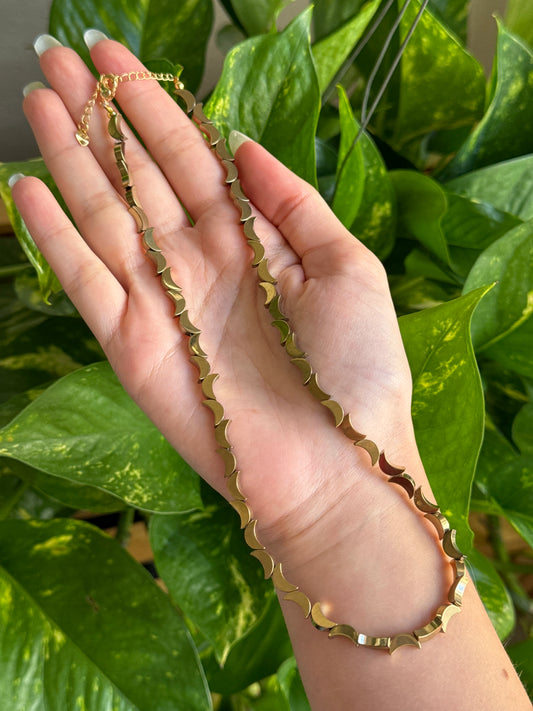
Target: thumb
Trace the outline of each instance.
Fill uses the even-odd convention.
[[[350,260],[350,252],[355,259],[368,251],[340,222],[320,195],[311,185],[296,175],[256,142],[239,132],[233,130],[229,137],[229,144],[234,154],[242,187],[246,195],[263,215],[280,231],[284,238],[302,261],[306,277],[323,276],[332,269],[336,272]]]

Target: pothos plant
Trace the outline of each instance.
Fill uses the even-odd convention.
[[[483,601],[502,640],[513,636],[509,651],[528,682],[533,681],[533,608],[524,585],[533,570],[533,305],[533,57],[533,17],[524,0],[510,1],[506,23],[499,20],[495,62],[488,84],[478,61],[464,48],[469,0],[318,0],[281,29],[278,17],[288,0],[222,0],[228,22],[216,38],[227,54],[219,82],[205,97],[205,111],[224,133],[236,128],[255,139],[322,192],[342,222],[384,260],[414,380],[413,414],[418,445],[436,496],[455,527]],[[0,165],[0,188],[18,240],[2,239],[0,263],[0,706],[13,711],[41,708],[95,711],[241,709],[309,709],[274,592],[244,544],[232,508],[206,487],[125,394],[96,343],[35,246],[11,200],[7,179],[15,171],[39,176],[56,189],[41,159]],[[53,0],[49,31],[90,61],[81,37],[86,27],[95,27],[126,44],[153,69],[184,67],[183,79],[193,92],[200,85],[213,15],[212,0]],[[148,526],[155,567],[164,588],[122,548],[134,517]],[[478,550],[470,524],[473,516],[486,524],[493,553],[487,558]],[[80,509],[119,523],[115,537],[79,517]],[[500,530],[509,524],[521,538],[520,560],[506,545]]]

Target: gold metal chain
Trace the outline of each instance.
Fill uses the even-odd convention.
[[[225,468],[225,476],[232,506],[238,513],[246,542],[263,567],[265,578],[272,580],[275,587],[283,595],[283,599],[295,602],[318,629],[327,631],[330,638],[345,637],[358,646],[388,650],[390,654],[403,646],[420,647],[422,643],[445,631],[451,618],[461,611],[463,597],[467,582],[465,558],[456,544],[456,533],[437,505],[429,501],[404,468],[390,463],[374,442],[353,427],[350,417],[338,402],[322,390],[307,355],[297,346],[294,331],[282,311],[275,278],[270,273],[264,247],[255,231],[251,206],[242,189],[234,160],[226,148],[226,140],[203,113],[202,106],[174,75],[144,72],[133,72],[120,75],[103,74],[86,106],[75,137],[81,145],[89,145],[88,128],[92,109],[98,101],[109,114],[108,131],[114,140],[114,153],[129,210],[135,221],[148,257],[153,261],[163,287],[174,306],[174,314],[183,332],[187,335],[191,361],[197,366],[205,405],[213,412],[215,437]],[[182,290],[172,279],[171,269],[156,242],[146,214],[137,199],[124,155],[125,139],[120,127],[120,116],[109,103],[114,98],[119,82],[148,79],[173,82],[177,96],[184,102],[186,111],[196,123],[226,170],[226,180],[233,200],[239,210],[244,234],[253,252],[252,267],[256,268],[259,284],[264,294],[264,303],[272,318],[272,324],[279,330],[281,343],[291,362],[300,370],[304,384],[317,400],[331,412],[335,424],[355,446],[368,452],[373,467],[377,466],[390,482],[402,488],[414,505],[436,529],[440,544],[454,570],[454,580],[448,592],[448,600],[438,608],[430,621],[421,628],[389,636],[376,637],[359,632],[350,624],[334,622],[325,616],[318,601],[314,603],[299,587],[286,579],[282,567],[265,548],[257,537],[255,519],[240,485],[236,459],[228,435],[229,420],[214,391],[214,385],[219,376],[212,372],[207,355],[200,345],[201,330],[191,322]]]
[[[154,80],[158,82],[172,82],[176,90],[185,88],[177,75],[169,73],[160,73],[145,71],[133,71],[121,74],[101,74],[94,91],[84,108],[81,118],[77,126],[76,138],[79,144],[83,146],[89,146],[89,132],[88,134],[90,120],[94,106],[99,103],[110,112],[111,108],[109,104],[115,97],[119,83],[127,81],[150,80]]]

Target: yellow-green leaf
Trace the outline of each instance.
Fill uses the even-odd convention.
[[[402,56],[399,101],[392,142],[399,149],[415,139],[434,131],[471,125],[482,116],[485,96],[485,80],[482,67],[476,59],[466,51],[456,36],[438,20],[431,10],[426,8],[413,35]],[[421,6],[420,0],[413,0],[404,15],[400,27],[401,40],[404,39]],[[399,0],[399,8],[404,4],[403,0]]]
[[[46,390],[0,431],[0,456],[14,459],[51,475],[77,483],[100,488],[131,505],[142,509],[169,512],[186,510],[200,506],[199,477],[168,443],[122,388],[108,363],[104,362],[80,369],[63,377]]]
[[[514,35],[498,21],[498,34],[497,53],[493,69],[492,82],[493,91],[488,107],[482,119],[460,149],[455,157],[442,173],[440,178],[447,180],[478,168],[533,152],[533,51],[518,37]]]
[[[167,59],[173,64],[183,65],[185,70],[183,75],[189,89],[195,91],[199,85],[203,72],[207,42],[210,34],[213,15],[212,0],[182,0],[178,3],[168,0],[54,0],[50,12],[50,32],[62,42],[72,47],[90,64],[89,52],[83,41],[83,33],[88,28],[99,29],[112,38],[123,43],[141,60]]]
[[[483,439],[484,417],[484,403],[481,383],[470,337],[470,323],[474,310],[488,289],[483,288],[434,308],[401,317],[399,321],[402,335],[413,377],[413,392],[412,411],[416,437],[422,460],[441,509],[457,530],[462,549],[467,552],[472,546],[472,535],[468,522],[470,493],[478,456]]]
[[[213,645],[219,663],[223,665],[233,645],[246,634],[261,617],[274,591],[270,582],[265,581],[262,567],[250,554],[250,550],[243,538],[235,511],[221,498],[209,493],[204,510],[174,515],[153,515],[150,526],[150,538],[156,566],[173,599],[185,614]]]
[[[182,618],[148,573],[123,550],[119,543],[83,521],[56,519],[49,522],[0,521],[0,696],[4,709],[11,711],[27,711],[31,709],[64,709],[84,711],[211,711],[211,701],[197,653]]]
[[[312,47],[321,94],[323,93],[344,63],[361,37],[379,7],[381,0],[372,0],[361,7],[358,12],[329,34],[323,36]],[[321,7],[317,6],[315,13]]]
[[[315,149],[314,144],[320,104],[320,95],[309,42],[309,28],[311,16],[311,8],[300,15],[280,34],[253,37],[239,44],[227,55],[221,77],[205,109],[206,115],[215,122],[225,136],[232,130],[238,130],[260,142],[288,167],[312,184],[316,185]]]

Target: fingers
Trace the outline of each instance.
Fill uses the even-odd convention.
[[[145,271],[148,276],[148,266],[139,246],[134,222],[123,201],[109,181],[91,151],[80,146],[70,138],[75,127],[59,97],[52,91],[43,89],[30,93],[25,102],[25,110],[37,140],[43,157],[78,227],[93,252],[111,269],[121,284],[126,287],[133,275]]]
[[[91,116],[90,148],[81,148],[74,140],[74,125],[82,115],[84,103],[94,90],[95,82],[76,54],[64,47],[53,47],[42,55],[41,64],[50,83],[63,100],[69,120],[44,92],[32,92],[26,101],[26,112],[38,139],[44,157],[65,198],[80,229],[94,250],[115,272],[124,286],[143,269],[142,256],[132,231],[133,221],[123,204],[120,177],[113,158],[112,142],[106,128],[106,113],[96,105]],[[194,263],[204,245],[199,245],[194,233],[183,229],[190,224],[180,200],[196,222],[212,210],[217,213],[208,222],[227,220],[239,223],[223,179],[225,172],[198,129],[155,80],[120,82],[117,98],[123,110],[147,143],[147,152],[129,131],[126,146],[126,158],[130,175],[141,204],[157,234],[157,241],[166,253],[172,251],[178,232],[183,265]],[[99,54],[102,72],[142,71],[143,67],[133,55],[118,43],[108,40],[97,43],[92,54]],[[97,176],[89,160],[91,152],[102,167],[102,173],[118,187],[114,195],[107,190],[101,174]],[[214,232],[207,248],[219,250],[224,246]],[[170,126],[177,129],[166,142],[160,139]],[[71,178],[78,173],[84,182],[83,191]],[[163,169],[173,182],[172,187],[163,174]],[[152,160],[151,155],[160,161],[162,169]]]
[[[64,47],[55,47],[42,54],[41,62],[48,80],[57,91],[41,90],[31,92],[25,100],[24,109],[34,132],[43,156],[81,232],[92,249],[113,272],[125,288],[137,277],[152,278],[152,268],[145,258],[140,248],[136,225],[124,202],[120,173],[115,163],[112,140],[107,130],[107,114],[99,107],[94,108],[91,124],[91,142],[89,148],[80,146],[75,139],[75,122],[81,115],[85,103],[94,90],[95,80],[76,53]],[[157,226],[160,234],[181,229],[190,222],[160,170],[129,131],[126,154],[129,169],[151,224]],[[110,182],[111,175],[117,189]]]
[[[195,222],[212,206],[228,199],[224,183],[224,171],[219,161],[208,147],[204,137],[195,125],[155,80],[142,81],[127,81],[120,83],[117,92],[117,100],[141,137],[149,152],[163,169],[167,179]],[[91,53],[93,61],[100,72],[118,74],[135,71],[146,71],[140,61],[119,43],[111,41],[101,41],[94,46]]]
[[[345,229],[316,190],[285,167],[255,141],[245,141],[237,150],[235,158],[244,192],[261,212],[282,234],[301,261],[306,279],[346,273],[350,266],[362,260],[366,263],[375,261],[379,268],[379,263],[372,253]]]
[[[37,245],[53,269],[70,298],[104,349],[108,347],[126,303],[126,293],[111,273],[80,236],[59,206],[48,188],[39,179],[27,177],[18,181],[12,188],[13,198],[25,222]]]
[[[41,57],[41,66],[50,85],[61,98],[75,125],[80,121],[88,100],[93,94],[96,84],[95,78],[78,55],[68,48],[60,47],[45,52]],[[137,190],[143,197],[143,203],[150,206],[152,212],[150,216],[154,222],[160,223],[161,216],[156,207],[163,204],[166,211],[172,203],[176,208],[172,219],[183,227],[188,223],[186,215],[174,199],[174,194],[157,165],[150,158],[144,148],[130,130],[126,123],[122,120],[121,129],[127,138],[125,153],[130,172],[134,179]],[[123,193],[121,178],[113,157],[113,142],[107,129],[108,117],[106,112],[97,104],[93,109],[90,118],[90,146],[84,152],[92,152],[104,172],[119,194]],[[64,138],[74,145],[74,133]]]

